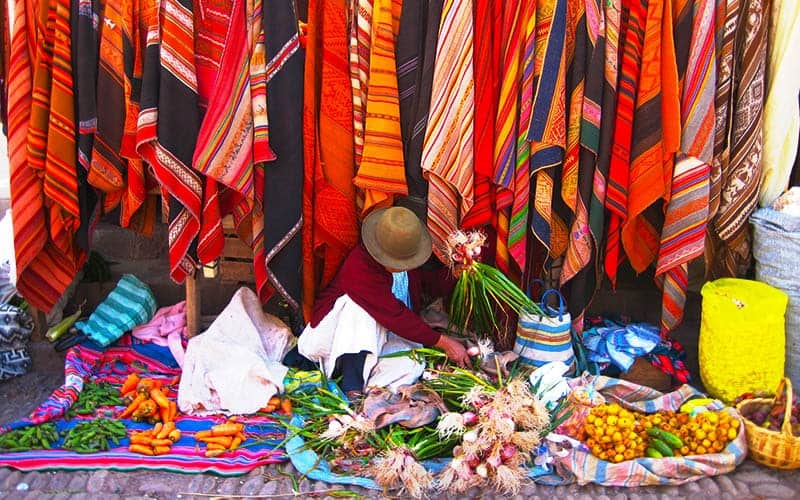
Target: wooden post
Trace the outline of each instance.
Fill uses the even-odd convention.
[[[190,338],[198,334],[199,332],[201,312],[201,299],[197,283],[197,278],[193,275],[189,275],[185,281],[186,308],[187,328],[187,333]]]

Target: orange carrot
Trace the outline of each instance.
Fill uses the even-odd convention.
[[[171,441],[176,442],[180,439],[181,435],[181,431],[178,429],[174,429],[169,433],[168,437]]]
[[[241,444],[242,440],[238,434],[232,441],[229,447],[229,450],[235,450]]]
[[[233,423],[226,423],[213,426],[211,430],[212,436],[230,436],[234,435],[239,432],[243,431],[244,427],[243,424]]]
[[[139,393],[131,404],[117,416],[121,419],[129,417],[136,411],[141,404],[143,402],[147,399],[145,395],[141,393]]]
[[[154,447],[159,446],[170,446],[173,444],[172,441],[166,438],[162,439],[153,439],[150,444]]]
[[[200,440],[206,437],[212,437],[212,434],[210,430],[206,430],[204,431],[200,431],[194,434],[195,439]]]
[[[227,450],[227,447],[220,444],[214,443],[208,443],[206,449],[209,450],[223,450],[223,451]]]
[[[150,397],[162,408],[169,408],[170,402],[164,394],[159,388],[154,388],[150,390]]]
[[[232,440],[232,436],[222,436],[220,437],[206,437],[199,440],[208,444],[217,444],[221,445],[226,448],[230,447]]]
[[[175,401],[170,401],[170,413],[169,420],[174,422],[177,416],[177,405]]]
[[[280,402],[280,406],[283,413],[287,415],[291,415],[292,413],[292,405],[291,400],[287,399],[285,399]]]
[[[226,452],[226,450],[222,449],[209,449],[205,451],[205,457],[211,458],[216,457]]]
[[[130,443],[133,445],[150,445],[153,439],[151,436],[137,435],[133,434],[130,438]]]
[[[123,396],[127,393],[135,390],[137,385],[139,381],[139,377],[137,373],[133,373],[129,374],[125,380],[120,388],[120,392]]]
[[[279,397],[277,396],[272,396],[269,400],[267,404],[270,405],[276,406],[276,407],[280,405],[281,401]]]
[[[241,439],[241,441],[245,441],[246,439],[246,437],[244,433],[242,432],[238,432],[235,437],[237,437]]]
[[[163,423],[159,422],[160,423],[156,423],[152,429],[152,433],[155,437],[156,436],[160,433],[163,428]]]
[[[132,444],[128,447],[130,452],[153,456],[154,452],[152,448],[148,446],[137,444]]]
[[[277,408],[277,406],[270,404],[269,404],[264,407],[258,410],[259,412],[270,413],[274,412]]]
[[[159,411],[158,414],[162,422],[166,423],[171,421],[170,418],[170,411],[168,406],[166,407],[159,407]]]
[[[159,446],[154,446],[153,449],[155,455],[159,455],[168,454],[171,450],[170,446],[164,445],[157,445]]]
[[[164,424],[162,429],[155,435],[159,439],[163,439],[167,437],[171,431],[175,429],[175,426],[173,422],[168,422]]]

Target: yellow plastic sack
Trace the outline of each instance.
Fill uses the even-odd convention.
[[[700,376],[708,393],[728,404],[743,393],[759,390],[772,390],[780,381],[784,374],[785,350],[785,324],[784,319],[788,298],[782,291],[760,282],[733,278],[723,278],[705,284],[702,289],[702,309],[699,342],[699,356]]]

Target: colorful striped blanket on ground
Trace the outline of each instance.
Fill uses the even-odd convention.
[[[53,449],[11,453],[0,453],[0,467],[5,466],[24,471],[43,470],[107,469],[125,471],[146,469],[193,473],[209,472],[228,476],[244,474],[259,466],[287,460],[284,450],[278,447],[284,437],[284,430],[272,418],[257,416],[240,417],[239,421],[245,424],[247,439],[235,453],[228,453],[216,458],[205,458],[203,449],[195,445],[194,434],[224,421],[225,416],[196,417],[183,415],[176,418],[176,425],[182,432],[181,439],[174,444],[169,454],[158,456],[146,456],[128,452],[129,439],[120,440],[120,445],[106,452],[85,454],[59,449],[60,441],[53,444]],[[105,349],[91,342],[73,347],[67,353],[65,365],[65,383],[26,418],[0,428],[0,432],[50,421],[61,431],[77,424],[81,419],[64,420],[64,414],[76,400],[86,381],[105,382],[120,385],[132,370],[143,376],[162,380],[165,387],[173,384],[166,393],[170,399],[175,399],[177,386],[175,382],[180,370],[167,347],[139,343],[126,334],[115,346]],[[151,428],[149,424],[123,420],[129,431]],[[98,408],[97,417],[110,417],[114,408]]]

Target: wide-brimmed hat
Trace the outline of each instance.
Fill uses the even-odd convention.
[[[390,207],[377,210],[370,214],[362,223],[362,239],[367,250],[374,259],[386,267],[401,270],[409,270],[420,266],[428,260],[432,252],[432,244],[430,235],[418,217],[409,209],[402,207]]]

